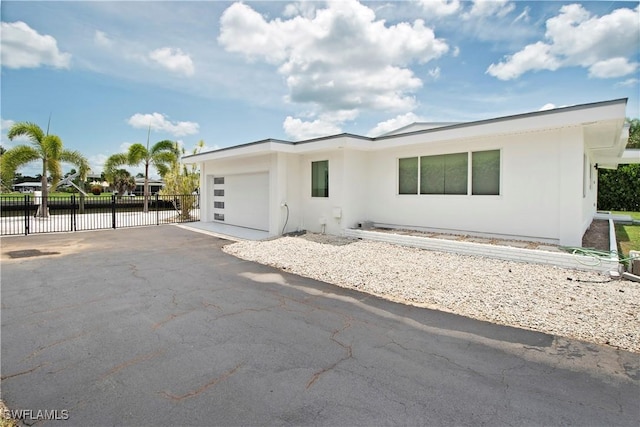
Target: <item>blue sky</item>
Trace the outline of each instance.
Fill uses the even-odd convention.
[[[362,2],[345,0],[330,2],[261,1],[257,2],[85,1],[47,2],[1,1],[1,96],[2,144],[6,149],[24,141],[6,139],[7,128],[16,121],[32,121],[45,128],[51,114],[51,132],[60,136],[66,148],[82,151],[98,174],[108,155],[124,151],[130,143],[145,142],[150,125],[152,143],[165,139],[180,141],[189,152],[201,139],[209,150],[268,138],[296,140],[345,132],[373,136],[416,121],[471,121],[556,107],[628,97],[628,117],[639,117],[640,43],[640,10],[637,2],[582,2],[468,1],[446,0]],[[39,164],[20,170],[24,174],[38,174]]]

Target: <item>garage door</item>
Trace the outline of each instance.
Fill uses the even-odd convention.
[[[269,177],[268,172],[262,173],[230,175],[219,177],[214,177],[214,221],[224,222],[226,224],[251,228],[268,231],[269,227]]]

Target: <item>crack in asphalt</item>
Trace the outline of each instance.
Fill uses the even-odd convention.
[[[20,361],[20,363],[24,362],[42,352],[49,348],[50,348],[68,341],[70,341],[88,334],[90,331],[82,331],[82,332],[56,341],[50,344],[42,346],[25,357]]]
[[[353,357],[352,346],[341,342],[336,339],[336,336],[351,326],[350,321],[347,321],[345,325],[340,329],[333,330],[331,335],[330,340],[337,344],[341,347],[345,349],[346,355],[327,367],[322,369],[318,372],[314,373],[306,385],[306,389],[309,389],[322,375],[331,370],[341,363]]]
[[[243,364],[242,362],[235,366],[235,367],[219,376],[214,378],[205,384],[194,390],[182,395],[175,395],[165,391],[159,393],[164,397],[169,399],[173,401],[180,401],[197,396],[211,387],[214,386],[220,382],[225,380],[235,374],[238,370]]]
[[[27,374],[29,374],[49,364],[47,363],[43,363],[39,365],[28,370],[23,371],[12,374],[1,376],[0,379],[2,381],[15,377]]]
[[[149,360],[155,357],[164,353],[165,351],[164,349],[160,349],[151,353],[140,355],[134,358],[128,360],[116,366],[98,378],[98,381],[102,381],[107,377],[116,373],[128,367],[141,362]]]

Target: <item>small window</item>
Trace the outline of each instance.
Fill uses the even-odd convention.
[[[224,184],[225,179],[223,178],[225,177],[214,177],[214,185],[217,184]]]
[[[472,152],[472,195],[500,195],[500,150],[489,150],[491,151]]]
[[[216,213],[214,213],[214,220],[224,221],[224,214]]]
[[[225,192],[224,194],[224,189],[214,189],[214,196],[224,196]]]
[[[414,157],[410,158],[403,158],[399,159],[399,194],[418,194],[418,157]]]
[[[214,203],[214,208],[223,209],[224,209],[226,203],[217,201],[215,202]]]
[[[329,197],[329,181],[328,160],[322,161],[312,162],[312,197]]]

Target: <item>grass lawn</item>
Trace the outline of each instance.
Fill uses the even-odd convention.
[[[629,256],[629,251],[632,250],[640,251],[640,225],[628,225],[616,224],[615,227],[619,253],[625,258]],[[633,219],[640,220],[640,212],[611,211],[616,214],[630,215]]]
[[[0,199],[9,199],[22,198],[26,195],[33,199],[33,193],[25,193],[13,192],[11,193],[0,193]],[[49,197],[56,198],[71,198],[71,196],[75,194],[76,197],[80,197],[80,193],[55,192],[49,193]],[[94,195],[88,192],[88,196],[93,197],[111,197],[112,193],[105,192],[98,196],[94,196]]]

